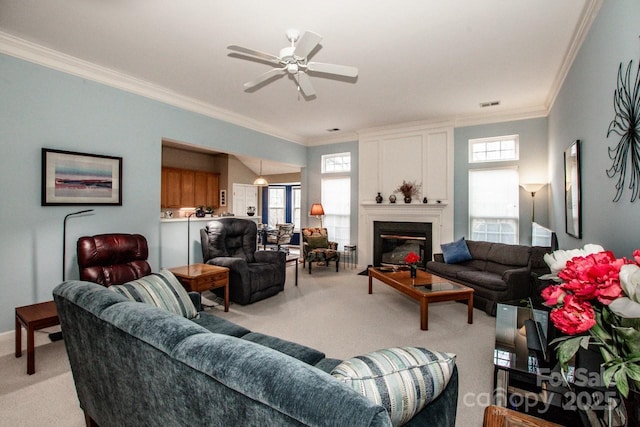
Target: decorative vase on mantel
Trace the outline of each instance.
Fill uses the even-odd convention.
[[[396,203],[396,196],[393,194],[392,193],[389,197],[389,202],[393,204]]]
[[[378,192],[376,197],[375,199],[378,204],[382,203],[383,199],[383,197],[382,197],[380,192]]]
[[[404,202],[407,203],[411,203],[412,201],[412,200],[411,196],[405,196],[404,198]]]

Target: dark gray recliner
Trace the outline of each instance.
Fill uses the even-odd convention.
[[[231,301],[244,305],[252,303],[272,296],[283,290],[286,277],[286,253],[278,251],[257,251],[257,227],[255,222],[246,219],[232,218],[227,217],[211,221],[200,231],[203,256],[203,262],[208,264],[226,267],[230,268],[229,279],[229,297]]]

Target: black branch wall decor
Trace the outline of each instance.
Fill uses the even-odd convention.
[[[633,80],[631,74],[633,61],[629,61],[625,71],[623,73],[623,63],[619,65],[617,81],[617,87],[614,93],[614,102],[615,118],[610,122],[607,134],[607,139],[612,133],[620,136],[619,142],[613,147],[608,148],[609,157],[612,161],[612,165],[606,172],[609,179],[617,176],[616,193],[613,201],[618,203],[623,193],[628,174],[629,182],[628,187],[631,191],[631,202],[635,201],[638,197],[640,189],[640,64],[636,71]]]

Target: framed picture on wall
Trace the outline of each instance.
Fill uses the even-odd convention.
[[[122,205],[122,157],[116,157],[74,152],[42,148],[42,169],[41,206],[62,205]]]
[[[580,178],[581,174],[580,159],[580,141],[578,140],[565,150],[564,157],[565,191],[565,213],[566,233],[579,239],[582,239],[581,222],[581,187]]]

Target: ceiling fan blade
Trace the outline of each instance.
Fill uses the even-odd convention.
[[[348,77],[357,77],[358,73],[358,69],[356,67],[333,64],[314,62],[309,62],[307,65],[307,71],[333,74]]]
[[[268,71],[262,74],[255,79],[251,81],[244,84],[245,89],[249,89],[260,84],[276,76],[281,75],[285,73],[285,68],[276,68]]]
[[[238,52],[249,55],[275,63],[279,64],[281,60],[279,57],[270,54],[239,46],[235,45],[231,45],[226,48],[233,51]]]
[[[322,36],[312,32],[306,31],[295,46],[294,55],[298,57],[305,58],[311,53],[320,42],[322,40]]]
[[[315,91],[312,85],[309,76],[303,72],[299,72],[293,75],[300,89],[306,97],[315,96]]]

